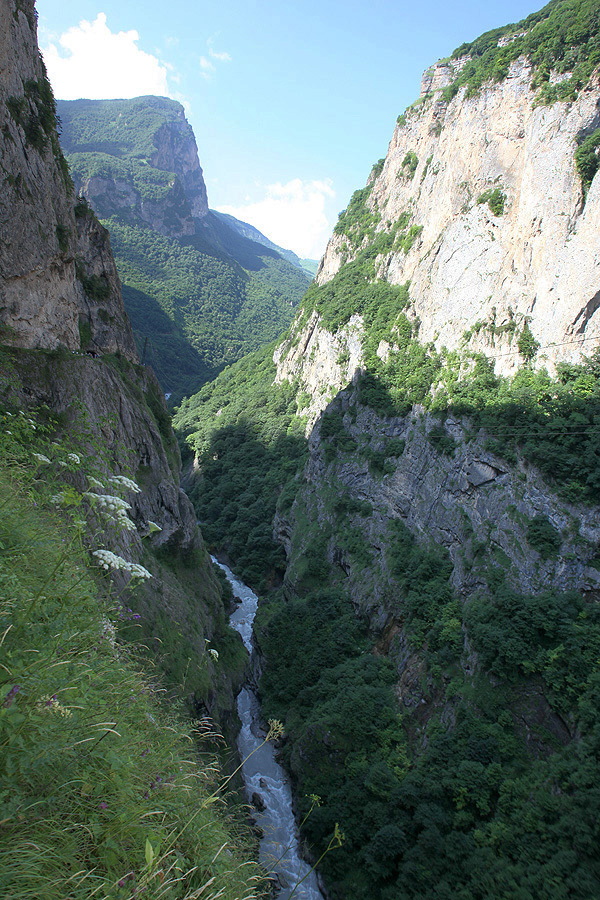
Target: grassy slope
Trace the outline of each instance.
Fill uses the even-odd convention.
[[[207,888],[233,900],[256,895],[257,875],[244,834],[228,816],[219,795],[220,776],[206,735],[190,739],[187,727],[161,701],[161,688],[144,673],[138,651],[119,636],[126,615],[106,576],[102,577],[83,549],[79,516],[58,516],[51,499],[57,485],[48,484],[32,452],[41,442],[26,420],[2,415],[4,432],[0,473],[0,663],[0,765],[6,777],[0,792],[0,866],[2,887],[7,897],[84,900],[90,897],[125,900],[138,892],[149,898],[193,898]],[[201,755],[192,752],[197,739]]]

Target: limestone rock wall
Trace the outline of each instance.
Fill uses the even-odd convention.
[[[138,359],[134,339],[122,302],[120,287],[106,233],[95,219],[84,211],[85,224],[76,220],[74,190],[58,140],[53,99],[37,47],[36,16],[32,0],[12,1],[0,5],[0,170],[3,188],[0,192],[0,325],[3,341],[17,347],[52,349],[64,347],[75,352],[83,347],[80,320],[84,321],[85,348],[121,353],[131,360]]]
[[[403,213],[410,213],[410,223],[423,229],[408,253],[398,249],[378,258],[378,276],[396,285],[410,280],[410,294],[423,341],[435,340],[437,346],[458,347],[466,330],[482,324],[469,346],[498,357],[497,371],[512,372],[519,360],[514,343],[510,344],[511,322],[519,327],[529,318],[532,332],[543,347],[537,358],[545,365],[563,359],[574,361],[594,347],[600,332],[600,176],[595,178],[585,198],[574,156],[579,140],[600,126],[600,84],[597,75],[574,102],[536,107],[529,63],[522,58],[513,63],[504,82],[485,85],[477,95],[467,100],[464,87],[449,104],[439,90],[445,82],[440,69],[426,73],[425,97],[398,120],[381,173],[375,178],[367,207],[382,217],[376,230],[388,230]],[[333,234],[316,277],[321,284],[332,278],[342,264],[356,255],[343,236]],[[503,215],[494,214],[487,202],[477,202],[486,192],[498,189],[505,196]],[[413,174],[403,163],[408,153],[415,153],[418,161]]]
[[[208,215],[208,198],[194,134],[180,103],[166,98],[142,97],[130,101],[116,100],[91,100],[59,101],[58,108],[64,122],[65,149],[72,160],[76,191],[86,198],[101,220],[116,216],[132,225],[145,224],[161,235],[178,238],[193,235],[196,231],[196,223]],[[131,140],[131,131],[127,126],[127,114],[136,115],[145,101],[151,114],[149,119],[138,123],[138,137],[147,141],[151,148],[141,163],[158,171],[162,187],[156,196],[141,189],[131,170],[128,177],[123,174],[119,153],[110,146],[109,156],[114,153],[114,171],[102,165],[90,175],[83,175],[87,168],[79,169],[76,160],[89,149],[78,129],[71,126],[71,117],[81,111],[93,125],[96,120],[99,129],[106,129],[116,142]],[[133,164],[140,165],[139,151],[135,151]],[[98,147],[103,148],[102,139],[98,137]]]
[[[199,219],[207,215],[208,211],[207,191],[198,157],[198,151],[192,127],[186,120],[183,108],[180,108],[180,119],[176,122],[166,123],[156,134],[154,139],[157,149],[150,161],[153,166],[168,171],[173,171],[181,180],[193,217]]]

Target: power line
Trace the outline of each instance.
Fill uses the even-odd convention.
[[[539,346],[536,352],[545,349],[552,349],[563,346],[572,345],[579,345],[586,341],[600,341],[600,337],[591,337],[587,338],[583,337],[579,340],[567,341]],[[496,359],[520,353],[519,349],[517,347],[516,349],[493,355],[486,354],[484,350],[479,351],[475,350],[470,351],[476,353],[479,352],[484,353],[488,359]]]

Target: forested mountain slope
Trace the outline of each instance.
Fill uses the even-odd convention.
[[[141,366],[123,301],[108,236],[86,203],[78,201],[58,140],[54,98],[37,45],[37,15],[32,0],[8,0],[0,5],[0,163],[3,181],[0,204],[0,714],[1,723],[0,880],[4,897],[85,900],[91,896],[188,898],[208,887],[231,899],[257,896],[259,875],[241,830],[218,798],[220,777],[211,737],[191,730],[181,713],[211,714],[232,728],[234,691],[242,676],[246,655],[240,639],[227,625],[222,589],[197,527],[193,508],[179,485],[180,457],[162,392],[152,371]]]
[[[109,230],[128,312],[131,317],[140,354],[146,348],[145,360],[153,366],[165,391],[178,395],[195,390],[229,363],[274,338],[288,325],[311,277],[296,260],[291,261],[275,245],[254,240],[233,227],[219,214],[210,212],[195,139],[180,104],[167,98],[144,97],[123,101],[59,101],[58,110],[62,125],[61,141],[76,186]]]
[[[399,118],[388,152],[344,212],[291,330],[275,347],[236,364],[180,407],[175,423],[197,458],[192,498],[209,538],[264,590],[257,630],[257,674],[265,711],[284,719],[287,735],[283,751],[296,785],[304,832],[318,857],[339,822],[346,842],[321,863],[329,892],[338,899],[588,900],[600,893],[597,808],[600,660],[599,576],[600,365],[597,347],[600,276],[598,149],[600,143],[598,3],[558,0],[522,22],[484,35],[424,73],[422,98]]]

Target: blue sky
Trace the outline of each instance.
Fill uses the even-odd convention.
[[[150,93],[166,94],[182,101],[195,132],[211,205],[256,225],[272,239],[304,256],[318,257],[351,193],[364,185],[373,162],[385,155],[397,116],[418,97],[421,73],[427,66],[488,29],[519,20],[543,4],[516,0],[480,2],[457,0],[452,4],[432,0],[427,4],[373,0],[369,3],[337,0],[281,0],[277,4],[260,0],[221,0],[210,4],[185,0],[38,0],[39,36],[57,98],[66,99],[78,97],[127,97]]]

